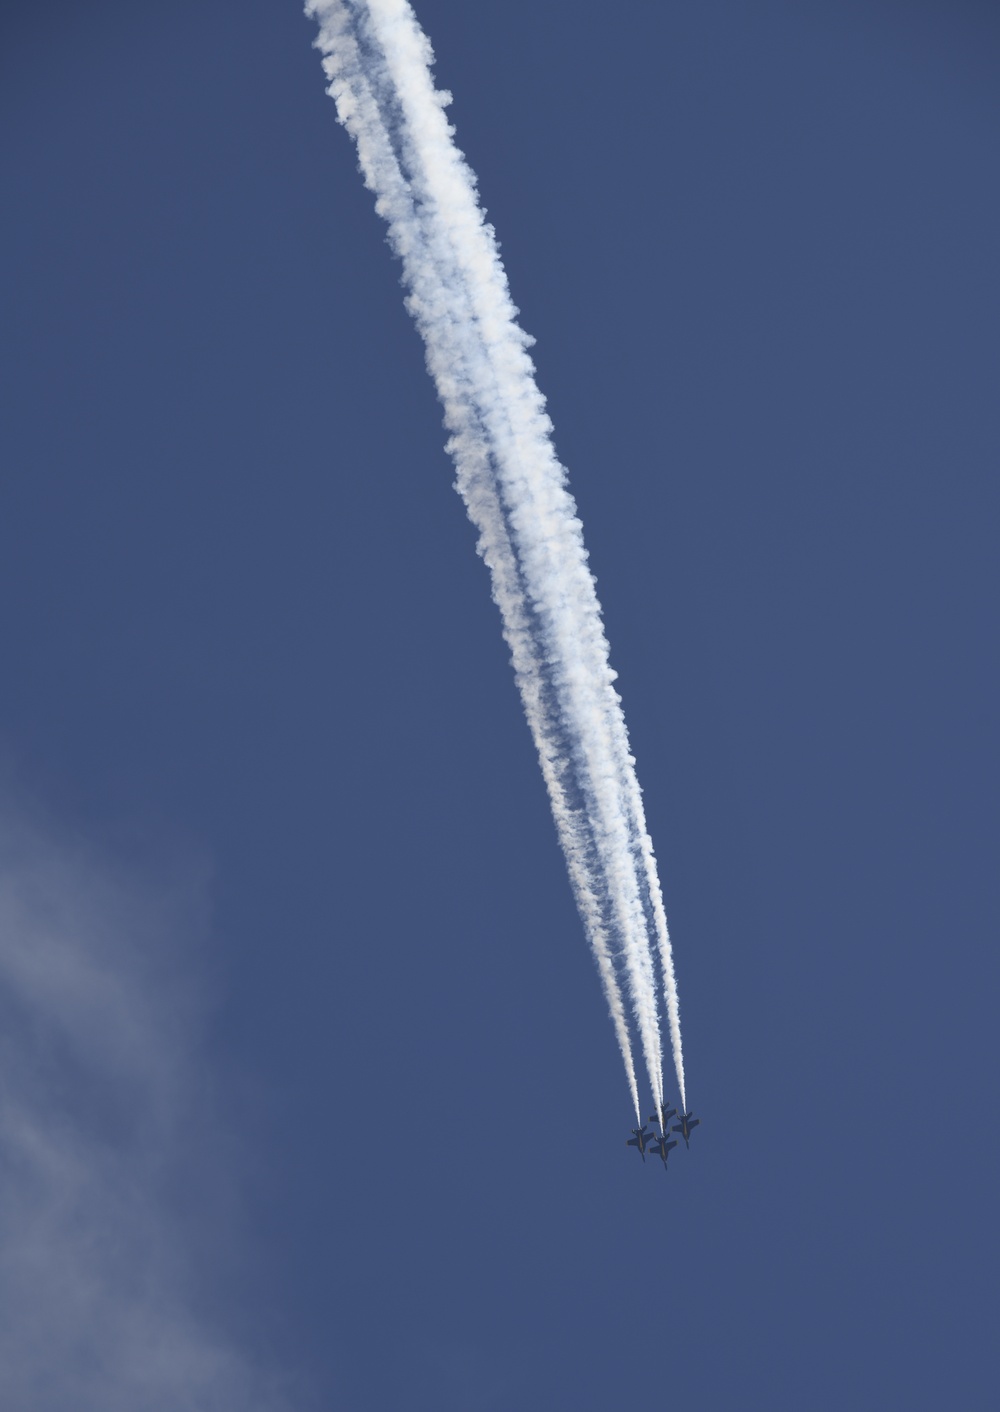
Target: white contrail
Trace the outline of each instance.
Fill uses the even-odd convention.
[[[474,177],[455,145],[443,109],[450,97],[433,89],[431,49],[405,0],[310,0],[306,8],[320,23],[319,46],[341,120],[357,143],[362,170],[403,264],[410,309],[425,342],[428,364],[445,409],[459,490],[480,533],[480,550],[486,558],[581,914],[598,962],[637,1108],[626,1026],[608,934],[616,938],[655,1101],[663,1099],[659,1022],[650,927],[657,938],[678,1082],[684,1091],[675,984],[663,906],[635,772],[579,521],[551,443],[551,427],[526,349],[531,341],[518,326],[493,236],[477,204]]]
[[[367,78],[354,37],[343,14],[336,17],[344,25],[334,35],[341,79],[348,79],[351,98],[360,112],[359,143],[365,170],[374,174],[380,212],[390,220],[400,251],[405,250],[415,272],[410,304],[450,311],[440,324],[436,346],[442,364],[462,386],[464,396],[451,399],[449,424],[453,434],[453,450],[463,469],[463,493],[480,534],[478,548],[490,568],[495,598],[502,608],[505,631],[527,715],[536,742],[576,900],[592,944],[626,1070],[633,1105],[639,1117],[638,1094],[626,1017],[607,933],[590,879],[580,838],[581,824],[569,805],[561,776],[564,771],[557,735],[544,688],[544,668],[531,627],[527,602],[488,451],[486,433],[475,405],[475,388],[491,375],[483,366],[483,351],[467,338],[453,338],[453,333],[469,323],[454,284],[445,282],[453,261],[447,256],[443,276],[435,256],[433,232],[425,232],[420,213],[379,117],[378,98]],[[471,354],[476,366],[465,366]]]

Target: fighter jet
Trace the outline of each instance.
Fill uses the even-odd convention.
[[[667,1136],[664,1134],[657,1138],[651,1138],[650,1143],[650,1151],[655,1150],[657,1154],[661,1159],[666,1171],[667,1168],[667,1160],[669,1152],[678,1145],[676,1140],[668,1141]]]
[[[666,1132],[666,1126],[670,1118],[677,1115],[677,1110],[664,1106],[662,1118],[662,1122],[659,1114],[655,1113],[648,1118],[648,1123],[656,1123],[661,1125],[661,1132]]]
[[[634,1135],[627,1140],[627,1145],[636,1147],[639,1151],[644,1163],[646,1146],[652,1141],[652,1134],[646,1132],[646,1127],[644,1124],[642,1127],[630,1130]]]
[[[680,1133],[684,1139],[686,1147],[689,1147],[689,1140],[692,1129],[700,1123],[700,1119],[692,1118],[692,1114],[689,1112],[681,1116],[681,1123],[673,1126],[672,1131]]]

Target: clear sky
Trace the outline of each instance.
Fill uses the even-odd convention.
[[[452,488],[440,414],[392,260],[295,0],[180,0],[171,6],[10,2],[0,21],[2,240],[0,578],[0,1401],[40,1412],[136,1412],[185,1405],[222,1412],[603,1410],[636,1400],[703,1409],[992,1408],[996,1393],[997,647],[1000,18],[989,4],[838,0],[601,5],[552,0],[416,0],[519,303],[588,537],[676,943],[689,1098],[703,1123],[666,1175],[624,1146],[632,1114],[610,1023],[577,917],[472,529]]]

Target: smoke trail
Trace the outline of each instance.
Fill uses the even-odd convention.
[[[475,399],[475,388],[491,379],[482,352],[472,341],[452,338],[453,330],[469,323],[470,311],[462,305],[461,291],[448,284],[437,264],[433,234],[423,229],[422,216],[397,161],[389,135],[378,114],[391,97],[368,81],[354,37],[346,25],[336,36],[341,75],[347,75],[363,119],[359,142],[366,171],[376,173],[380,210],[400,233],[399,246],[408,251],[418,276],[412,281],[411,305],[450,310],[437,332],[443,364],[454,370],[465,396],[453,402],[451,422],[455,453],[463,469],[463,492],[473,520],[481,530],[478,548],[490,568],[495,598],[503,607],[505,631],[529,723],[538,746],[543,771],[577,903],[592,942],[637,1116],[639,1103],[626,1016],[607,934],[608,930],[581,857],[579,835],[586,822],[581,810],[574,813],[568,799],[550,695],[545,689],[544,665],[538,653],[526,591],[510,538],[506,514],[498,496],[495,473],[487,449],[487,437]]]
[[[361,168],[403,264],[409,307],[425,343],[428,364],[444,407],[459,490],[480,533],[480,550],[487,562],[581,915],[596,957],[638,1111],[628,1036],[614,962],[620,959],[656,1103],[663,1095],[658,1008],[649,930],[657,939],[678,1079],[683,1093],[680,1039],[669,938],[637,781],[579,521],[551,443],[551,428],[526,350],[531,340],[519,329],[491,228],[485,225],[476,198],[475,179],[454,144],[443,110],[450,97],[433,89],[430,47],[405,0],[309,0],[306,9],[320,22],[319,46],[340,119],[357,143]]]

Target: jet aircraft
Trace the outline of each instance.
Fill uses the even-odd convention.
[[[653,1140],[652,1134],[646,1132],[646,1126],[642,1124],[642,1127],[630,1130],[634,1135],[627,1140],[627,1145],[636,1147],[639,1151],[644,1163],[646,1146]]]
[[[649,1123],[656,1123],[661,1125],[661,1132],[666,1132],[666,1126],[670,1118],[677,1115],[678,1110],[664,1106],[662,1117],[662,1122],[659,1114],[655,1113],[648,1118]]]
[[[676,1140],[668,1141],[665,1133],[657,1138],[651,1138],[650,1143],[650,1150],[655,1151],[657,1156],[659,1156],[666,1171],[669,1151],[675,1148],[678,1144]]]
[[[689,1139],[692,1131],[695,1126],[699,1125],[701,1119],[693,1118],[691,1113],[681,1114],[681,1123],[673,1126],[672,1131],[680,1133],[685,1141],[685,1146],[689,1148]]]

